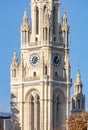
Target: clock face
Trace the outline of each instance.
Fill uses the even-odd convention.
[[[39,63],[39,59],[40,59],[37,53],[35,53],[31,55],[30,58],[30,64],[34,66],[35,66]]]
[[[54,54],[53,55],[53,63],[57,68],[61,63],[61,55],[57,53],[56,53]]]

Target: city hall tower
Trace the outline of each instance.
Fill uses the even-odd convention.
[[[60,19],[59,13],[60,15],[60,4],[58,0],[31,0],[31,25],[29,24],[28,19],[27,13],[25,10],[24,13],[23,20],[20,31],[21,35],[20,62],[19,64],[16,52],[16,50],[14,53],[10,69],[11,77],[11,111],[12,121],[13,127],[12,125],[13,130],[17,129],[18,130],[56,130],[60,128],[62,129],[70,112],[70,93],[71,81],[70,72],[69,49],[69,26],[67,22],[67,18],[66,13],[64,10],[61,23],[60,22],[59,17]]]

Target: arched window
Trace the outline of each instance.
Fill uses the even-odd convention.
[[[36,34],[40,33],[39,32],[39,11],[37,6],[36,8]]]

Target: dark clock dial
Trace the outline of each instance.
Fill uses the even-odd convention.
[[[57,53],[53,54],[53,63],[56,67],[60,65],[61,63],[61,55]]]
[[[35,66],[39,63],[39,59],[40,59],[37,53],[35,53],[31,55],[30,58],[30,64],[34,66]]]

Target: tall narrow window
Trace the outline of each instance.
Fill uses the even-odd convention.
[[[37,130],[40,130],[40,99],[38,95],[37,100]]]
[[[25,44],[27,40],[27,31],[25,29],[25,42],[24,40]]]
[[[45,66],[44,74],[47,75],[47,66]]]
[[[46,6],[44,6],[43,13],[43,22],[45,20],[45,16]]]
[[[55,17],[56,13],[55,15],[55,6],[53,9],[53,34],[55,34],[55,19],[56,21]]]
[[[78,109],[80,109],[80,100],[78,98]]]
[[[72,109],[75,109],[75,100],[72,99]]]
[[[58,94],[57,98],[56,111],[56,124],[58,124],[59,111],[59,96]]]
[[[46,41],[47,39],[47,26],[46,28]]]
[[[43,29],[43,41],[44,39],[44,27]]]
[[[36,34],[40,33],[39,32],[39,11],[37,6],[36,8]]]
[[[34,130],[34,99],[32,95],[31,100],[31,125],[30,123],[31,127],[31,130]]]

